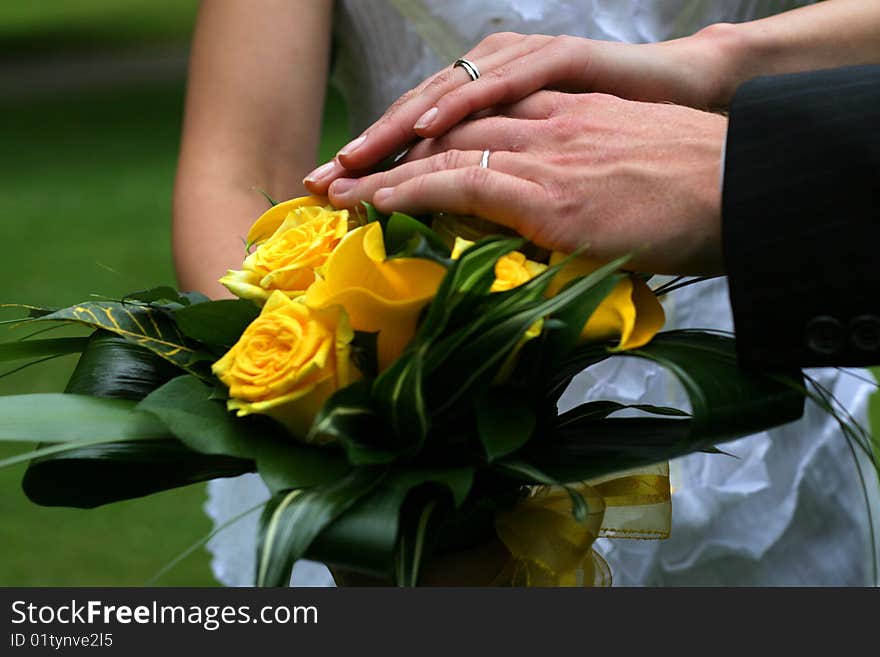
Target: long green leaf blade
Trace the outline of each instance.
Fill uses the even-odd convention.
[[[403,355],[375,380],[372,392],[379,409],[391,431],[398,439],[396,443],[415,448],[421,445],[428,431],[429,425],[429,417],[425,404],[423,388],[423,374],[424,352],[422,348],[416,348]]]
[[[118,440],[144,440],[168,437],[169,433],[163,424],[149,414],[135,410],[135,404],[129,400],[103,399],[89,396],[58,393],[41,393],[37,394],[0,396],[0,441],[58,443],[85,440],[113,439]]]
[[[302,557],[313,541],[324,528],[377,486],[385,475],[385,469],[356,468],[349,475],[334,483],[310,489],[299,489],[276,495],[267,504],[260,521],[260,537],[258,549],[256,586],[287,586],[294,562]]]
[[[37,358],[62,355],[81,352],[85,347],[88,341],[88,337],[68,337],[63,338],[28,340],[0,343],[0,361],[8,361],[31,358]]]
[[[89,508],[221,477],[231,477],[255,470],[253,461],[224,456],[207,455],[194,452],[174,439],[154,440],[113,441],[87,446],[78,444],[62,452],[34,459],[26,470],[22,483],[23,490],[34,503],[49,506]]]
[[[176,438],[196,452],[209,455],[232,456],[256,461],[260,474],[272,491],[313,486],[335,480],[344,475],[348,468],[341,450],[317,447],[298,443],[273,421],[259,416],[237,417],[225,409],[224,401],[212,398],[212,388],[190,374],[173,379],[152,393],[139,404],[138,409],[152,414],[158,418]]]

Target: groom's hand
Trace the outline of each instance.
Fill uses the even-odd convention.
[[[339,178],[328,189],[333,205],[352,208],[362,200],[373,202],[379,210],[418,213],[437,211],[477,215],[511,228],[543,247],[571,252],[585,246],[593,257],[607,259],[633,252],[633,267],[654,273],[715,274],[723,272],[720,239],[720,168],[727,121],[723,116],[674,105],[629,101],[602,94],[575,94],[542,91],[504,109],[504,116],[487,117],[460,124],[441,137],[423,141],[413,148],[402,165],[388,171],[359,178]],[[491,150],[486,169],[480,166],[483,149]]]

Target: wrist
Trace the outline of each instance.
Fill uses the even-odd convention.
[[[755,75],[753,63],[754,59],[747,32],[743,28],[743,24],[717,23],[703,29],[688,38],[694,50],[693,56],[707,63],[708,69],[706,73],[708,88],[706,94],[708,107],[712,109],[727,109],[735,91],[743,82]]]

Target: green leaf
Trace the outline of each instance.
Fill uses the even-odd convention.
[[[375,405],[371,392],[372,382],[365,380],[361,380],[335,392],[319,411],[314,420],[307,438],[308,441],[325,441],[329,439],[336,440],[345,448],[349,461],[354,465],[370,465],[390,463],[402,454],[405,448],[391,435]]]
[[[481,318],[479,333],[463,343],[462,347],[449,354],[431,381],[431,398],[432,406],[438,414],[448,411],[462,398],[474,394],[474,390],[492,381],[498,369],[531,325],[543,317],[564,311],[572,305],[584,303],[586,297],[593,297],[596,307],[611,289],[606,285],[601,285],[608,277],[612,277],[627,258],[620,258],[575,281],[554,296],[543,300],[507,305],[507,315],[497,316],[487,313]]]
[[[89,338],[86,346],[67,384],[65,392],[100,397],[139,400],[166,382],[182,373],[180,369],[151,351],[115,334],[104,331],[95,331]]]
[[[781,383],[772,375],[741,369],[738,364],[734,339],[724,336],[696,331],[673,331],[660,334],[649,344],[627,354],[655,362],[670,371],[684,387],[692,406],[692,435],[707,444],[736,438],[795,420],[802,416],[804,407],[803,380],[801,372],[797,370],[785,374],[789,380],[789,386]],[[798,384],[793,389],[791,382]]]
[[[544,391],[545,400],[555,406],[559,399],[574,377],[591,366],[603,361],[615,354],[609,347],[610,343],[588,343],[577,347],[562,361],[556,370],[547,373],[547,381]]]
[[[490,286],[481,291],[481,297],[471,294],[471,302],[464,307],[469,312],[459,326],[454,320],[450,321],[457,329],[447,330],[446,335],[432,345],[426,358],[425,368],[427,373],[432,373],[455,352],[477,336],[481,335],[488,328],[498,323],[502,318],[543,298],[550,283],[560,267],[560,265],[548,269],[529,281],[511,290],[493,293],[489,292]],[[487,277],[486,281],[491,287],[491,280]],[[494,265],[491,276],[494,280]]]
[[[417,586],[421,565],[432,549],[434,541],[429,538],[429,527],[438,525],[438,518],[441,514],[441,500],[434,496],[408,500],[401,513],[400,526],[395,558],[396,563],[394,580],[397,586],[406,587],[413,587]]]
[[[299,489],[275,495],[267,504],[260,520],[260,529],[257,556],[256,586],[286,586],[289,581],[293,563],[304,555],[312,542],[324,528],[377,486],[385,475],[385,469],[357,468],[340,481],[310,489]]]
[[[418,486],[428,483],[439,485],[447,491],[455,507],[461,506],[470,492],[474,483],[475,469],[472,465],[454,468],[408,468],[394,472],[387,481],[387,485],[395,487],[404,491],[408,491]]]
[[[315,540],[307,554],[310,558],[381,577],[390,577],[396,564],[401,514],[404,503],[414,491],[419,490],[426,496],[432,495],[443,503],[451,497],[454,504],[460,505],[473,483],[473,468],[461,468],[445,470],[435,469],[398,471],[387,478],[374,490],[327,527]],[[352,550],[351,545],[356,545],[358,550]]]
[[[422,375],[424,356],[423,349],[417,348],[406,352],[375,380],[372,389],[372,394],[380,413],[393,434],[399,438],[402,444],[416,448],[422,444],[429,428],[429,419],[424,400]]]
[[[242,333],[259,314],[261,310],[250,301],[225,299],[184,307],[175,312],[175,319],[178,327],[185,336],[199,342],[220,348],[225,351],[237,343]]]
[[[719,443],[755,433],[798,419],[803,413],[804,395],[800,372],[770,375],[744,370],[738,366],[734,340],[725,336],[695,331],[674,331],[660,334],[649,344],[638,350],[615,354],[610,357],[635,357],[652,361],[668,369],[683,386],[691,402],[691,419],[643,418],[597,418],[597,414],[585,413],[580,419],[575,415],[562,415],[550,433],[521,456],[535,466],[560,481],[574,481],[673,458],[696,451],[704,451]],[[651,412],[658,412],[656,407],[644,407]],[[664,414],[671,415],[668,409],[660,409]]]
[[[88,508],[151,494],[157,492],[221,477],[232,477],[253,471],[253,462],[224,456],[211,456],[194,452],[177,441],[168,440],[112,442],[86,447],[80,447],[33,461],[26,471],[22,483],[23,490],[34,503],[49,506]]]
[[[28,318],[33,319],[42,317],[55,312],[59,309],[54,308],[37,306],[27,304],[5,303],[0,304],[0,309],[7,309],[26,310]],[[17,319],[1,322],[4,323],[20,323],[30,321],[27,319]]]
[[[371,204],[365,201],[361,202],[366,211],[367,223],[378,222],[384,226],[387,221],[388,217],[379,211]]]
[[[162,307],[179,307],[188,306],[195,302],[207,301],[207,298],[197,293],[182,293],[170,286],[160,286],[127,294],[123,296],[122,301],[139,301],[144,303]]]
[[[329,565],[349,569],[379,577],[389,577],[393,571],[400,520],[400,511],[404,500],[409,491],[384,485],[379,486],[327,526],[314,540],[305,554],[307,558],[323,562]]]
[[[270,208],[275,206],[278,205],[278,201],[273,198],[269,193],[262,189],[256,189],[266,200],[270,204]]]
[[[59,393],[33,394],[0,396],[0,441],[57,443],[87,440],[144,440],[168,437],[168,432],[163,424],[148,414],[135,410],[134,402],[118,399],[103,399],[89,396]]]
[[[384,228],[384,238],[387,252],[391,258],[407,250],[408,246],[416,236],[422,237],[431,249],[448,258],[450,253],[449,249],[440,237],[429,227],[411,216],[397,212],[393,212]]]
[[[139,410],[150,414],[165,426],[169,432],[194,451],[206,454],[222,454],[244,458],[253,458],[253,451],[249,444],[253,436],[248,430],[248,422],[234,422],[234,415],[226,410],[224,403],[211,398],[211,388],[192,375],[184,375],[173,379],[147,396],[138,406]]]
[[[702,443],[691,439],[691,421],[686,419],[646,418],[609,418],[603,420],[571,423],[563,428],[550,430],[541,440],[517,453],[518,458],[529,463],[557,481],[571,483],[585,480],[615,472],[668,460],[703,449]]]
[[[253,462],[226,456],[210,456],[194,452],[169,436],[170,432],[151,415],[137,410],[135,402],[169,379],[180,374],[180,370],[151,352],[110,333],[98,331],[91,337],[68,385],[64,401],[86,400],[82,416],[62,419],[61,424],[78,430],[79,436],[70,436],[69,430],[44,428],[30,437],[45,444],[29,455],[35,458],[25,473],[23,484],[26,493],[35,503],[53,506],[70,506],[86,508],[223,476],[235,476],[254,469]],[[160,439],[132,439],[116,427],[105,428],[98,414],[92,412],[96,404],[106,408],[122,409],[117,418],[119,422],[146,421]],[[60,445],[44,446],[54,436],[77,440]],[[139,438],[144,435],[140,430],[132,437]]]
[[[427,240],[421,235],[414,235],[403,249],[396,253],[394,257],[419,258],[432,261],[448,269],[454,261],[449,258],[449,253],[448,249],[441,251],[431,246]]]
[[[542,362],[545,372],[556,371],[565,358],[574,350],[579,340],[584,327],[589,319],[606,297],[611,293],[624,275],[611,275],[597,283],[593,293],[584,295],[566,307],[554,314],[554,319],[559,320],[550,327],[545,328],[546,338],[542,355]]]
[[[543,485],[564,487],[572,502],[572,514],[578,522],[583,522],[587,517],[589,510],[588,503],[578,491],[567,485],[568,481],[562,481],[540,470],[530,463],[520,460],[511,459],[497,462],[494,466],[498,471],[532,485]]]
[[[682,417],[690,417],[690,414],[675,408],[657,406],[645,404],[624,404],[612,401],[595,401],[582,404],[560,415],[554,424],[558,430],[574,424],[599,420],[621,410],[628,409],[640,410],[644,412],[658,415]]]
[[[489,290],[495,278],[494,272],[495,264],[499,258],[521,246],[525,240],[519,239],[486,238],[476,243],[461,254],[458,260],[453,261],[438,288],[437,294],[430,305],[413,342],[417,344],[430,342],[443,332],[454,313],[464,316],[469,322],[473,319],[468,312]]]
[[[318,485],[339,479],[349,468],[340,451],[296,443],[279,425],[270,419],[258,416],[239,418],[226,410],[224,403],[211,398],[212,389],[193,376],[182,376],[172,380],[151,394],[139,404],[138,408],[156,416],[172,434],[191,449],[202,454],[230,456],[256,461],[258,470],[272,491]]]
[[[29,461],[33,459],[58,453],[84,446],[89,446],[109,442],[105,439],[100,440],[89,440],[61,443],[57,443],[20,453],[14,455],[0,460],[0,469],[21,463]]]
[[[184,337],[173,320],[162,310],[139,304],[112,302],[87,302],[45,315],[34,321],[66,321],[106,330],[121,336],[133,343],[148,349],[177,366],[201,376],[206,376],[204,360],[213,360],[213,356]]]
[[[88,338],[82,337],[68,337],[64,338],[23,340],[11,342],[0,343],[0,361],[10,361],[24,359],[63,355],[80,352],[85,348]]]
[[[308,487],[326,484],[340,479],[351,469],[351,465],[346,459],[343,451],[330,447],[319,447],[291,442],[290,438],[285,442],[264,438],[254,443],[254,456],[257,462],[257,471],[271,492],[275,492],[298,487]]]
[[[517,450],[528,442],[534,431],[536,424],[536,416],[530,400],[522,391],[508,388],[492,387],[476,403],[476,418],[480,439],[490,462]]]

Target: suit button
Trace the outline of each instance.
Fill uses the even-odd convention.
[[[805,341],[808,348],[814,353],[825,356],[829,356],[837,353],[843,348],[845,341],[845,330],[841,322],[834,317],[826,316],[818,316],[809,321],[805,329]]]
[[[863,315],[855,318],[849,323],[850,340],[853,346],[862,351],[873,352],[880,350],[880,317],[872,315]]]

